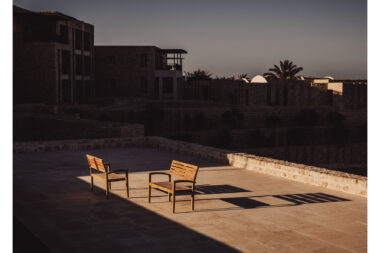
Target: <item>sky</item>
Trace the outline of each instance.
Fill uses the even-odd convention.
[[[247,73],[249,77],[266,72],[269,68],[285,59],[292,60],[295,64],[304,68],[302,76],[332,76],[336,78],[367,78],[367,0],[262,0],[258,1],[252,0],[190,0],[159,0],[64,0],[14,0],[12,4],[31,10],[55,10],[82,20],[95,26],[95,45],[153,45],[163,48],[181,48],[187,51],[184,62],[184,71],[192,71],[198,69],[209,71],[213,76],[226,77]]]

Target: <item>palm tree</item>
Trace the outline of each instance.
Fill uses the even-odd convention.
[[[271,68],[268,70],[272,72],[268,72],[264,73],[264,77],[269,80],[274,79],[282,79],[287,80],[292,79],[296,79],[297,77],[296,75],[304,69],[295,65],[292,61],[287,60],[281,61],[280,62],[280,67],[274,64],[274,68]]]

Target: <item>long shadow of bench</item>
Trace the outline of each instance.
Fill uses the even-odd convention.
[[[217,198],[218,199],[231,204],[235,207],[223,208],[219,209],[199,210],[200,211],[214,211],[221,210],[219,211],[234,210],[246,209],[265,208],[269,208],[284,207],[297,206],[307,204],[326,203],[351,201],[351,200],[328,194],[319,192],[320,193],[309,193],[295,194],[273,195],[251,196],[245,197]],[[269,204],[262,201],[257,200],[256,198],[262,198],[265,197],[271,197],[275,199],[282,200],[286,202],[282,204]]]
[[[235,193],[252,192],[250,191],[242,188],[227,184],[219,185],[212,185],[207,184],[203,185],[197,185],[195,190],[195,194],[197,195],[210,194],[218,194]],[[189,193],[185,191],[181,192],[178,192],[178,196],[184,195],[188,195]],[[154,189],[160,191],[166,194],[166,192],[162,191],[159,189]],[[142,189],[146,189],[144,188],[140,188],[140,190]]]

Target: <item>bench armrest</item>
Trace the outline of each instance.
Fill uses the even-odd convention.
[[[174,180],[172,186],[172,188],[173,192],[174,192],[176,188],[176,184],[181,183],[191,183],[192,185],[192,190],[194,190],[195,185],[195,181],[187,180]]]
[[[171,175],[169,173],[163,172],[150,172],[149,175],[149,184],[151,181],[151,176],[154,175],[167,175],[169,179],[169,182],[171,182]]]

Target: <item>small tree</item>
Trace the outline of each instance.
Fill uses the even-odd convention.
[[[207,71],[198,69],[192,72],[185,72],[185,80],[188,82],[190,82],[194,80],[211,80],[212,78],[211,79],[212,74]]]

